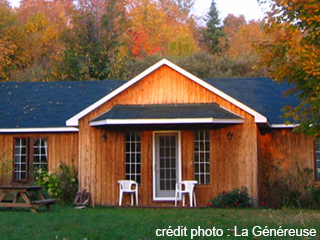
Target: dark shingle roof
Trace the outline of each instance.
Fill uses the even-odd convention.
[[[126,81],[89,81],[77,82],[34,82],[16,83],[12,82],[6,83],[0,83],[0,128],[32,128],[55,127],[66,127],[66,120],[70,118],[91,104],[92,104],[124,83]]]
[[[283,115],[282,108],[288,105],[295,106],[299,103],[298,102],[296,97],[292,95],[284,97],[284,93],[291,88],[285,84],[280,84],[268,78],[227,78],[225,79],[205,79],[205,81],[251,108],[258,112],[269,119],[272,124],[283,124],[285,120],[280,117]]]
[[[208,104],[168,104],[146,105],[117,105],[99,117],[93,120],[93,122],[102,120],[111,119],[117,120],[130,119],[179,119],[202,118],[225,119],[232,119],[236,120],[241,119],[239,116],[235,115],[230,112],[226,110],[221,108],[218,104],[214,103]]]
[[[5,83],[0,83],[0,129],[9,128],[32,128],[55,127],[66,127],[65,121],[97,101],[126,82],[127,81],[112,81],[59,82],[39,82],[17,83],[13,82]],[[265,78],[243,78],[241,79],[206,79],[205,81],[231,96],[270,119],[271,123],[283,123],[279,116],[282,114],[281,110],[285,105],[297,103],[294,97],[283,98],[283,91],[287,90],[288,86],[282,85],[278,86],[277,83]]]

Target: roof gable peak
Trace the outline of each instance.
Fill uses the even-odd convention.
[[[209,84],[203,80],[190,73],[173,63],[166,59],[163,59],[158,62],[147,69],[132,79],[128,81],[115,90],[88,107],[83,110],[71,118],[66,121],[66,125],[69,126],[75,127],[79,125],[79,119],[83,117],[111,99],[136,83],[148,75],[165,65],[169,67],[205,88],[221,97],[247,112],[255,117],[256,123],[267,123],[267,118],[240,102]]]

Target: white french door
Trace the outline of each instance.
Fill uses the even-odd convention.
[[[181,147],[180,132],[174,131],[168,132],[154,132],[153,141],[153,200],[167,201],[174,200],[175,192],[175,184],[180,181],[181,177]]]

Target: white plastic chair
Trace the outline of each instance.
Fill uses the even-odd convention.
[[[138,206],[138,185],[135,181],[129,180],[120,180],[118,181],[119,185],[119,206],[123,205],[122,204],[122,201],[123,193],[130,193],[131,195],[131,206],[133,206],[133,196],[135,193],[136,201],[136,206]]]
[[[185,206],[185,194],[189,194],[189,197],[190,207],[196,206],[196,198],[194,188],[195,186],[198,182],[195,180],[186,180],[188,181],[183,181],[179,183],[176,183],[175,198],[175,206],[177,206],[177,202],[178,198],[182,197],[183,206]],[[193,203],[194,201],[194,205]]]

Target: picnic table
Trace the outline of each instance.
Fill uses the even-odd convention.
[[[31,212],[35,213],[37,212],[35,208],[39,207],[43,205],[47,208],[46,209],[50,211],[50,205],[55,203],[57,199],[45,199],[41,192],[42,188],[42,186],[0,186],[0,207],[22,208],[26,207],[30,208]],[[40,200],[32,201],[31,201],[27,193],[28,192],[35,192],[37,197]],[[4,201],[6,196],[8,195],[12,194],[14,197],[13,201],[7,202],[9,201]],[[20,198],[22,198],[23,202],[19,201]]]

